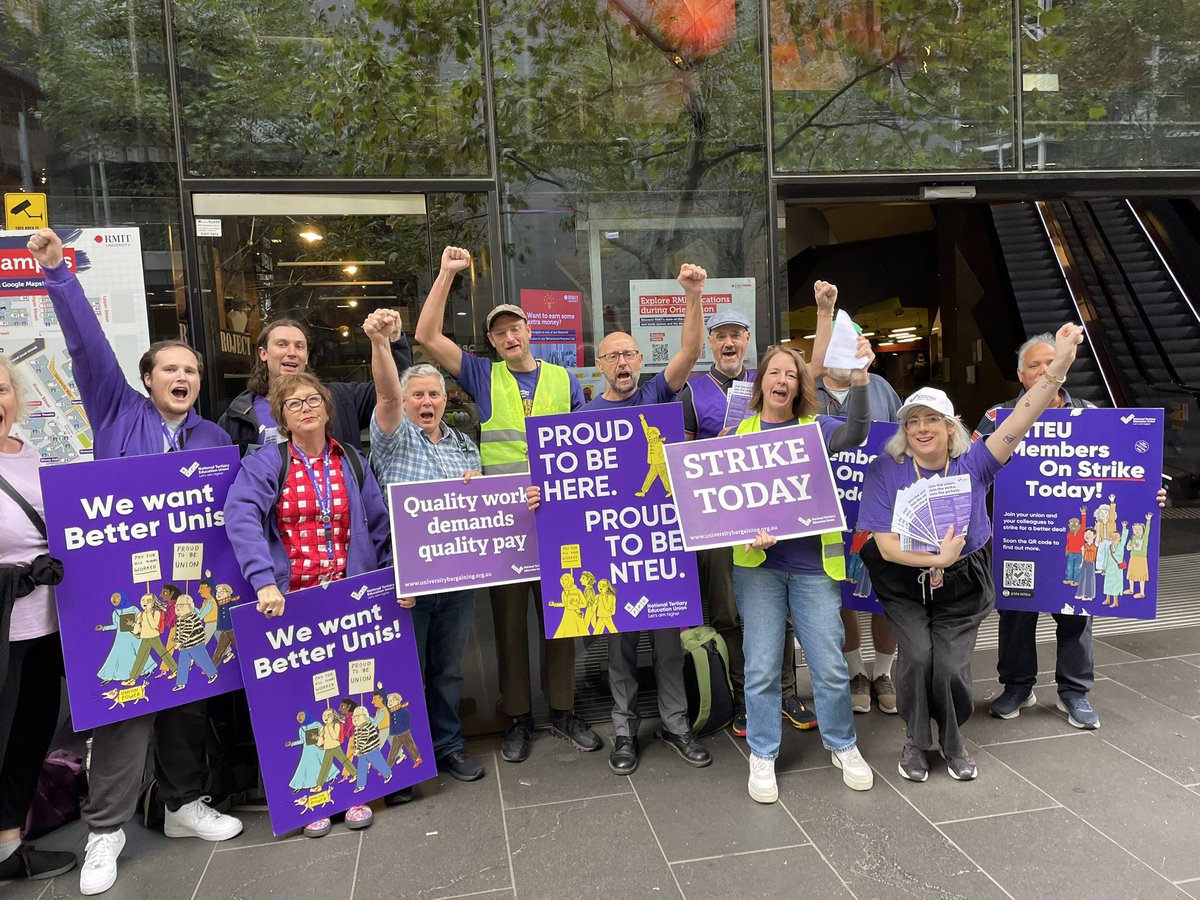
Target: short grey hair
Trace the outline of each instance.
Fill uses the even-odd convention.
[[[428,364],[417,364],[406,369],[401,378],[401,392],[402,398],[407,398],[410,381],[415,378],[430,377],[436,377],[443,395],[447,394],[444,376],[438,368]]]
[[[1033,336],[1026,340],[1017,350],[1018,364],[1018,370],[1023,369],[1027,353],[1035,346],[1043,343],[1048,344],[1052,347],[1056,347],[1056,339],[1055,335],[1048,332],[1044,332]]]
[[[16,366],[9,356],[0,354],[0,366],[7,374],[17,400],[16,412],[14,418],[15,423],[20,423],[26,421],[29,411],[29,400],[27,383],[23,373]]]

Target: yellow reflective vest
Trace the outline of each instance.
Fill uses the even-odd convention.
[[[524,473],[529,471],[524,407],[517,381],[508,368],[507,363],[493,362],[491,374],[491,417],[481,424],[480,451],[484,474],[501,474]],[[540,361],[541,370],[533,400],[531,416],[570,412],[572,375],[563,367]]]
[[[843,533],[839,531],[820,532],[823,568],[826,574],[835,581],[846,581],[846,571]],[[766,555],[764,550],[747,550],[743,544],[737,544],[733,549],[733,559],[735,565],[746,567],[757,567],[765,561]],[[761,414],[755,414],[741,422],[737,429],[737,434],[752,433],[761,431]],[[799,417],[799,425],[815,422],[815,417]]]

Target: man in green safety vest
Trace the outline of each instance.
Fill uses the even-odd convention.
[[[505,303],[490,310],[486,318],[487,338],[500,359],[496,363],[466,352],[442,332],[446,303],[455,275],[471,266],[471,255],[464,248],[446,247],[442,253],[440,269],[422,308],[415,331],[417,342],[475,399],[481,423],[480,451],[485,475],[529,472],[524,421],[529,416],[562,413],[582,408],[584,400],[579,381],[562,367],[534,358],[530,352],[530,327],[521,307]],[[492,587],[491,594],[496,640],[502,711],[510,720],[500,751],[506,761],[517,763],[528,758],[533,725],[529,659],[528,606],[532,587],[539,622],[543,619],[543,605],[538,582]],[[575,644],[573,640],[546,640],[543,622],[538,638],[541,649],[543,688],[552,711],[551,733],[584,751],[597,751],[603,744],[587,723],[573,714]]]

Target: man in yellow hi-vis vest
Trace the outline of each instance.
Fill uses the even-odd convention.
[[[440,270],[425,301],[414,333],[419,344],[457,381],[476,402],[481,423],[480,451],[485,475],[529,472],[524,420],[527,416],[569,412],[583,406],[581,385],[565,368],[534,358],[530,352],[530,328],[521,307],[505,303],[490,310],[486,318],[487,338],[500,360],[495,363],[464,351],[442,331],[447,298],[455,276],[470,266],[472,257],[464,248],[446,247],[442,253]],[[535,581],[491,588],[502,710],[510,719],[500,753],[508,762],[521,762],[528,757],[533,726],[528,631],[528,604],[532,587],[539,623],[544,616],[539,584]],[[587,723],[574,715],[574,640],[545,640],[543,624],[539,639],[542,655],[542,685],[552,712],[551,732],[583,751],[597,751],[603,744]]]

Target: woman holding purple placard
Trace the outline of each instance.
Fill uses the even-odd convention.
[[[245,578],[257,592],[257,609],[269,617],[283,614],[285,593],[390,566],[391,558],[387,513],[378,483],[355,448],[343,448],[332,436],[333,397],[328,389],[309,373],[281,374],[272,383],[269,398],[272,414],[287,444],[270,445],[247,456],[228,496],[225,508],[227,530]],[[370,808],[356,805],[344,814],[348,828],[365,828],[373,821]],[[305,825],[304,835],[318,838],[332,829],[329,817]]]
[[[849,788],[866,791],[873,786],[873,772],[858,751],[847,664],[842,648],[845,637],[842,623],[840,582],[847,577],[841,530],[782,541],[762,530],[753,543],[733,548],[733,584],[738,611],[742,619],[748,742],[751,752],[748,791],[754,801],[773,804],[779,796],[773,767],[781,742],[781,668],[788,614],[810,665],[815,705],[822,741]],[[870,425],[866,367],[855,371],[852,377],[845,422],[816,414],[818,406],[815,384],[801,353],[786,347],[770,347],[757,369],[749,409],[753,414],[736,429],[741,434],[816,422],[830,454],[855,447],[867,438]],[[868,361],[874,357],[868,340],[859,337],[858,355]]]
[[[899,643],[896,685],[898,711],[906,723],[906,740],[898,765],[900,776],[923,783],[928,777],[927,751],[933,748],[931,721],[938,725],[938,737],[950,776],[957,780],[974,780],[978,771],[959,730],[973,711],[970,664],[980,623],[994,605],[987,493],[992,483],[1032,425],[1057,395],[1084,336],[1082,327],[1066,323],[1056,334],[1054,358],[1041,378],[991,436],[974,444],[944,391],[925,387],[909,397],[897,412],[901,428],[867,470],[858,527],[874,532],[861,554]],[[892,522],[898,492],[925,478],[943,478],[960,475],[970,478],[970,518],[963,534],[950,525],[936,553],[904,548]]]

